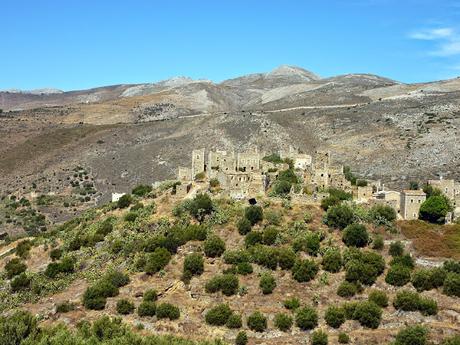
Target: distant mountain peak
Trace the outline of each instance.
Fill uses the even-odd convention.
[[[315,80],[319,80],[321,78],[320,77],[312,72],[296,66],[286,65],[281,65],[266,74],[268,76],[276,77],[278,76],[287,77],[291,76],[295,77],[299,77],[303,78],[307,81]]]
[[[60,94],[64,92],[64,91],[58,89],[52,88],[40,88],[42,89],[24,90],[16,89],[12,89],[0,90],[0,92],[16,93],[37,95],[44,94],[48,95],[49,94]]]

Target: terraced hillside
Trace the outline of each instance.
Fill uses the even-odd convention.
[[[184,337],[194,341],[210,340],[222,343],[251,344],[388,344],[394,341],[398,345],[421,344],[456,344],[460,330],[460,260],[458,242],[459,225],[435,226],[419,221],[396,223],[388,209],[364,207],[344,202],[325,211],[318,206],[293,203],[275,198],[259,199],[256,206],[230,200],[199,194],[194,199],[180,200],[174,194],[174,186],[166,183],[154,190],[141,186],[117,202],[92,209],[66,223],[38,236],[5,244],[1,248],[0,310],[4,316],[0,318],[0,330],[7,330],[15,344],[83,344],[85,338],[92,338],[94,344],[136,343],[141,344],[189,344],[172,338],[160,339],[159,335]],[[31,316],[12,313],[16,309],[25,310],[38,317],[38,326]],[[432,239],[430,248],[423,247],[423,236]],[[122,325],[103,316],[121,317]],[[445,251],[444,242],[448,237],[450,251]],[[56,325],[62,321],[68,328]]]

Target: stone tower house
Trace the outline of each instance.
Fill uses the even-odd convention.
[[[205,172],[205,149],[203,148],[201,149],[193,150],[192,153],[192,167],[191,171],[192,175],[192,179],[194,179],[196,175]]]
[[[401,194],[401,215],[403,219],[407,220],[411,220],[418,219],[419,215],[420,206],[426,199],[426,194],[421,190],[404,190]]]

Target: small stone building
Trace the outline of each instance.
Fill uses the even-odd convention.
[[[193,179],[199,174],[205,172],[205,167],[206,169],[205,162],[205,149],[203,148],[201,149],[193,150],[192,153],[192,166],[191,170],[192,178]]]
[[[419,218],[419,212],[421,204],[426,200],[426,194],[421,190],[404,190],[401,194],[401,215],[403,219],[408,220],[413,220]]]

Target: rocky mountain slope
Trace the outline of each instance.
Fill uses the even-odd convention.
[[[306,152],[313,152],[316,148],[330,149],[336,161],[351,166],[357,173],[370,178],[380,178],[386,183],[404,185],[411,179],[423,180],[439,175],[460,179],[460,79],[421,84],[404,84],[374,75],[352,74],[323,79],[299,67],[282,66],[270,72],[253,74],[217,83],[180,77],[152,84],[120,85],[60,93],[34,93],[0,92],[0,107],[3,111],[0,121],[0,178],[2,190],[17,190],[29,185],[36,176],[55,176],[57,172],[79,165],[92,172],[98,190],[107,198],[110,192],[129,190],[133,185],[174,177],[177,166],[190,164],[190,151],[195,148],[242,150],[256,145],[267,151],[281,149],[293,145]]]

